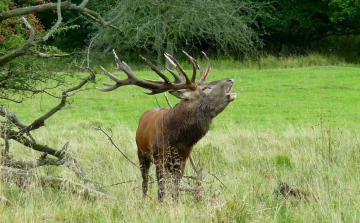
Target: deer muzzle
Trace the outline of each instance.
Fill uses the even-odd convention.
[[[227,90],[226,93],[227,97],[230,102],[235,100],[237,95],[235,94],[237,93],[231,93],[231,90],[234,83],[234,80],[232,79],[228,79],[228,81],[230,84],[230,85]]]

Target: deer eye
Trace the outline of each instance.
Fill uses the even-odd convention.
[[[207,86],[206,86],[201,89],[202,91],[211,90],[211,88]]]

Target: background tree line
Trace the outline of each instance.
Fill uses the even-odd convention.
[[[279,0],[275,1],[261,0],[227,0],[223,1],[203,0],[186,1],[174,0],[148,0],[144,1],[114,0],[91,0],[88,4],[89,8],[98,12],[107,19],[113,18],[120,13],[123,13],[114,23],[120,30],[112,30],[95,26],[82,16],[72,12],[63,11],[64,22],[62,26],[70,26],[74,28],[63,31],[50,40],[50,44],[67,53],[74,53],[74,49],[82,50],[92,37],[98,36],[94,44],[100,52],[108,52],[113,48],[126,52],[136,58],[139,53],[149,53],[158,57],[158,63],[160,63],[158,54],[165,51],[174,52],[184,49],[194,53],[203,50],[209,50],[217,55],[243,56],[260,49],[272,54],[304,53],[313,51],[327,54],[330,46],[334,51],[338,46],[338,50],[344,47],[339,47],[339,42],[344,42],[345,37],[350,38],[355,46],[354,51],[356,55],[346,59],[357,60],[356,56],[360,51],[358,36],[360,32],[360,2],[355,0],[336,0],[332,1],[322,0]],[[50,28],[57,14],[52,11],[41,12],[35,15],[46,30]],[[7,0],[2,3],[2,10],[6,9],[6,2],[21,7],[28,3],[37,4],[41,2],[56,2],[56,0],[42,1]],[[82,2],[79,0],[72,0],[74,4]],[[1,33],[7,32],[3,25]]]
[[[68,24],[76,24],[80,26],[75,30],[71,30],[56,37],[51,44],[66,52],[71,53],[74,49],[82,49],[92,37],[97,36],[95,45],[99,52],[108,52],[113,48],[124,52],[133,59],[138,59],[138,54],[153,54],[160,66],[159,56],[165,51],[172,53],[176,53],[184,49],[194,54],[204,50],[218,56],[225,55],[241,58],[245,55],[253,55],[258,50],[274,55],[305,54],[311,52],[326,54],[336,54],[351,62],[358,62],[360,55],[360,2],[355,0],[293,0],[289,1],[285,0],[270,1],[266,0],[232,0],[218,1],[206,0],[182,1],[178,0],[116,1],[112,0],[100,1],[96,0],[89,2],[91,8],[98,11],[106,18],[110,19],[125,11],[115,23],[121,31],[95,27],[79,16],[68,14]],[[52,12],[39,18],[47,28],[49,24],[45,24]]]

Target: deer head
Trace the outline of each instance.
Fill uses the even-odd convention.
[[[205,53],[203,53],[207,61],[207,66],[205,72],[196,60],[184,52],[191,62],[193,66],[193,71],[190,79],[174,57],[165,53],[165,57],[173,64],[179,75],[168,69],[174,79],[172,82],[162,73],[146,58],[141,57],[146,61],[153,71],[158,74],[163,81],[158,81],[146,79],[141,80],[136,78],[130,67],[125,63],[120,61],[114,50],[113,52],[117,67],[127,75],[127,79],[121,80],[102,67],[105,74],[111,79],[116,82],[114,85],[103,83],[108,87],[105,89],[98,89],[105,92],[114,90],[119,87],[127,85],[135,85],[148,90],[147,95],[156,94],[164,92],[168,92],[182,101],[172,109],[151,109],[145,112],[140,119],[138,129],[136,135],[136,141],[138,148],[138,153],[143,180],[143,195],[146,197],[148,181],[148,174],[151,162],[155,163],[156,167],[156,173],[159,187],[158,196],[161,202],[165,193],[165,170],[170,172],[173,190],[172,196],[177,200],[179,188],[179,183],[182,177],[186,162],[191,152],[193,147],[206,133],[209,129],[212,119],[226,108],[228,104],[236,99],[236,93],[230,93],[235,80],[228,78],[211,82],[205,83],[211,71],[209,60]],[[196,76],[197,70],[200,70],[200,77],[198,82],[196,82]]]

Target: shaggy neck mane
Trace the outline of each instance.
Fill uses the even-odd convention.
[[[182,101],[172,109],[170,109],[168,113],[164,116],[164,126],[171,130],[168,138],[173,140],[169,143],[173,146],[177,146],[184,147],[192,146],[198,142],[208,131],[210,127],[212,120],[212,116],[201,110],[201,107],[189,106],[188,102]]]

